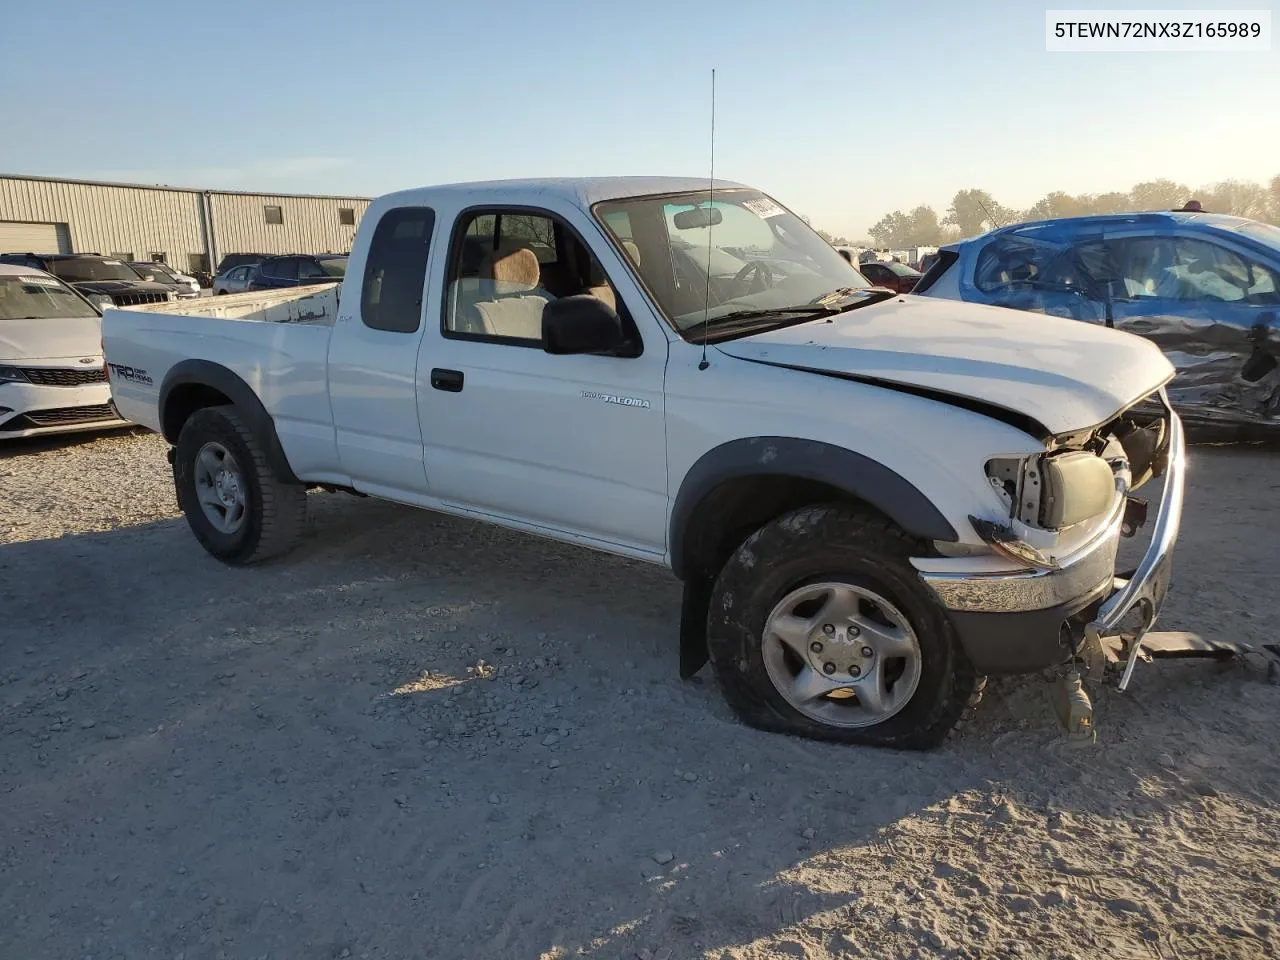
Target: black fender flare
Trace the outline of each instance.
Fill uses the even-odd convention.
[[[673,573],[683,581],[690,573],[686,564],[686,537],[701,502],[725,481],[756,476],[783,476],[820,482],[838,489],[871,505],[911,534],[922,539],[952,542],[959,540],[956,530],[927,497],[905,478],[871,458],[836,445],[814,440],[786,437],[768,436],[739,439],[725,443],[703,454],[686,473],[672,508],[669,529],[669,551]]]
[[[223,365],[203,359],[188,359],[175,364],[164,377],[159,392],[159,408],[163,434],[170,444],[175,444],[183,423],[171,423],[167,414],[170,397],[177,388],[185,386],[207,387],[217,391],[229,399],[262,445],[269,464],[278,478],[287,483],[300,483],[289,464],[279,440],[274,421],[257,394],[239,375]]]

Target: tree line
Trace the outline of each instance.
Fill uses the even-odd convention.
[[[1164,178],[1135,184],[1129,191],[1073,195],[1059,191],[1051,192],[1031,207],[1021,210],[1000,204],[988,191],[978,188],[958,190],[942,218],[929,205],[920,205],[909,211],[896,210],[884,216],[868,230],[874,246],[893,248],[935,245],[982,233],[989,229],[1014,223],[1060,217],[1110,213],[1168,210],[1183,206],[1189,199],[1199,200],[1204,211],[1246,217],[1280,225],[1280,174],[1267,184],[1229,179],[1196,190]],[[820,231],[833,244],[848,244],[847,239]]]

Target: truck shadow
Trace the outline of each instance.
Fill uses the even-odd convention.
[[[22,845],[6,854],[0,914],[18,919],[0,935],[0,953],[69,956],[90,940],[128,956],[163,953],[303,956],[626,957],[740,956],[753,943],[788,956],[810,944],[889,957],[918,949],[924,932],[903,917],[920,898],[943,898],[936,936],[955,942],[975,923],[1051,906],[1034,891],[1059,890],[1085,930],[1115,924],[1113,900],[1142,903],[1163,891],[1168,850],[1145,850],[1134,822],[1151,817],[1193,836],[1213,802],[1264,809],[1280,794],[1275,757],[1259,762],[1258,742],[1274,723],[1274,704],[1247,664],[1207,674],[1196,664],[1150,669],[1135,693],[1100,697],[1101,742],[1080,750],[1062,740],[1037,679],[998,682],[971,728],[933,754],[847,749],[761,734],[736,723],[707,675],[684,684],[675,677],[679,586],[659,569],[389,504],[325,495],[313,497],[314,533],[295,555],[255,569],[229,569],[204,556],[181,521],[0,547],[0,607],[7,634],[0,648],[0,730],[9,749],[0,765],[0,789]],[[1211,588],[1215,571],[1191,556],[1191,576]],[[1169,906],[1175,920],[1206,905]]]

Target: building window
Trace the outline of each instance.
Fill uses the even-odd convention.
[[[157,263],[167,263],[167,254],[164,252],[151,252],[149,255],[149,261]]]
[[[188,266],[189,272],[197,276],[204,274],[209,272],[209,260],[207,254],[188,254],[189,260]]]
[[[264,216],[266,224],[283,224],[283,219],[282,208],[277,205],[264,205]]]
[[[134,261],[136,259],[133,252],[113,252],[111,255],[112,258],[122,260],[128,262]]]
[[[355,212],[353,208],[338,208],[339,221],[341,225],[355,226]]]

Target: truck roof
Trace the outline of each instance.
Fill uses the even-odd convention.
[[[444,193],[451,194],[484,193],[497,187],[505,191],[528,192],[531,196],[552,195],[588,207],[600,201],[630,197],[706,190],[709,184],[708,177],[663,177],[625,176],[619,177],[519,179],[467,182],[428,186],[395,192],[383,198],[390,202],[401,201]],[[718,179],[714,183],[717,189],[746,188],[744,184]]]

